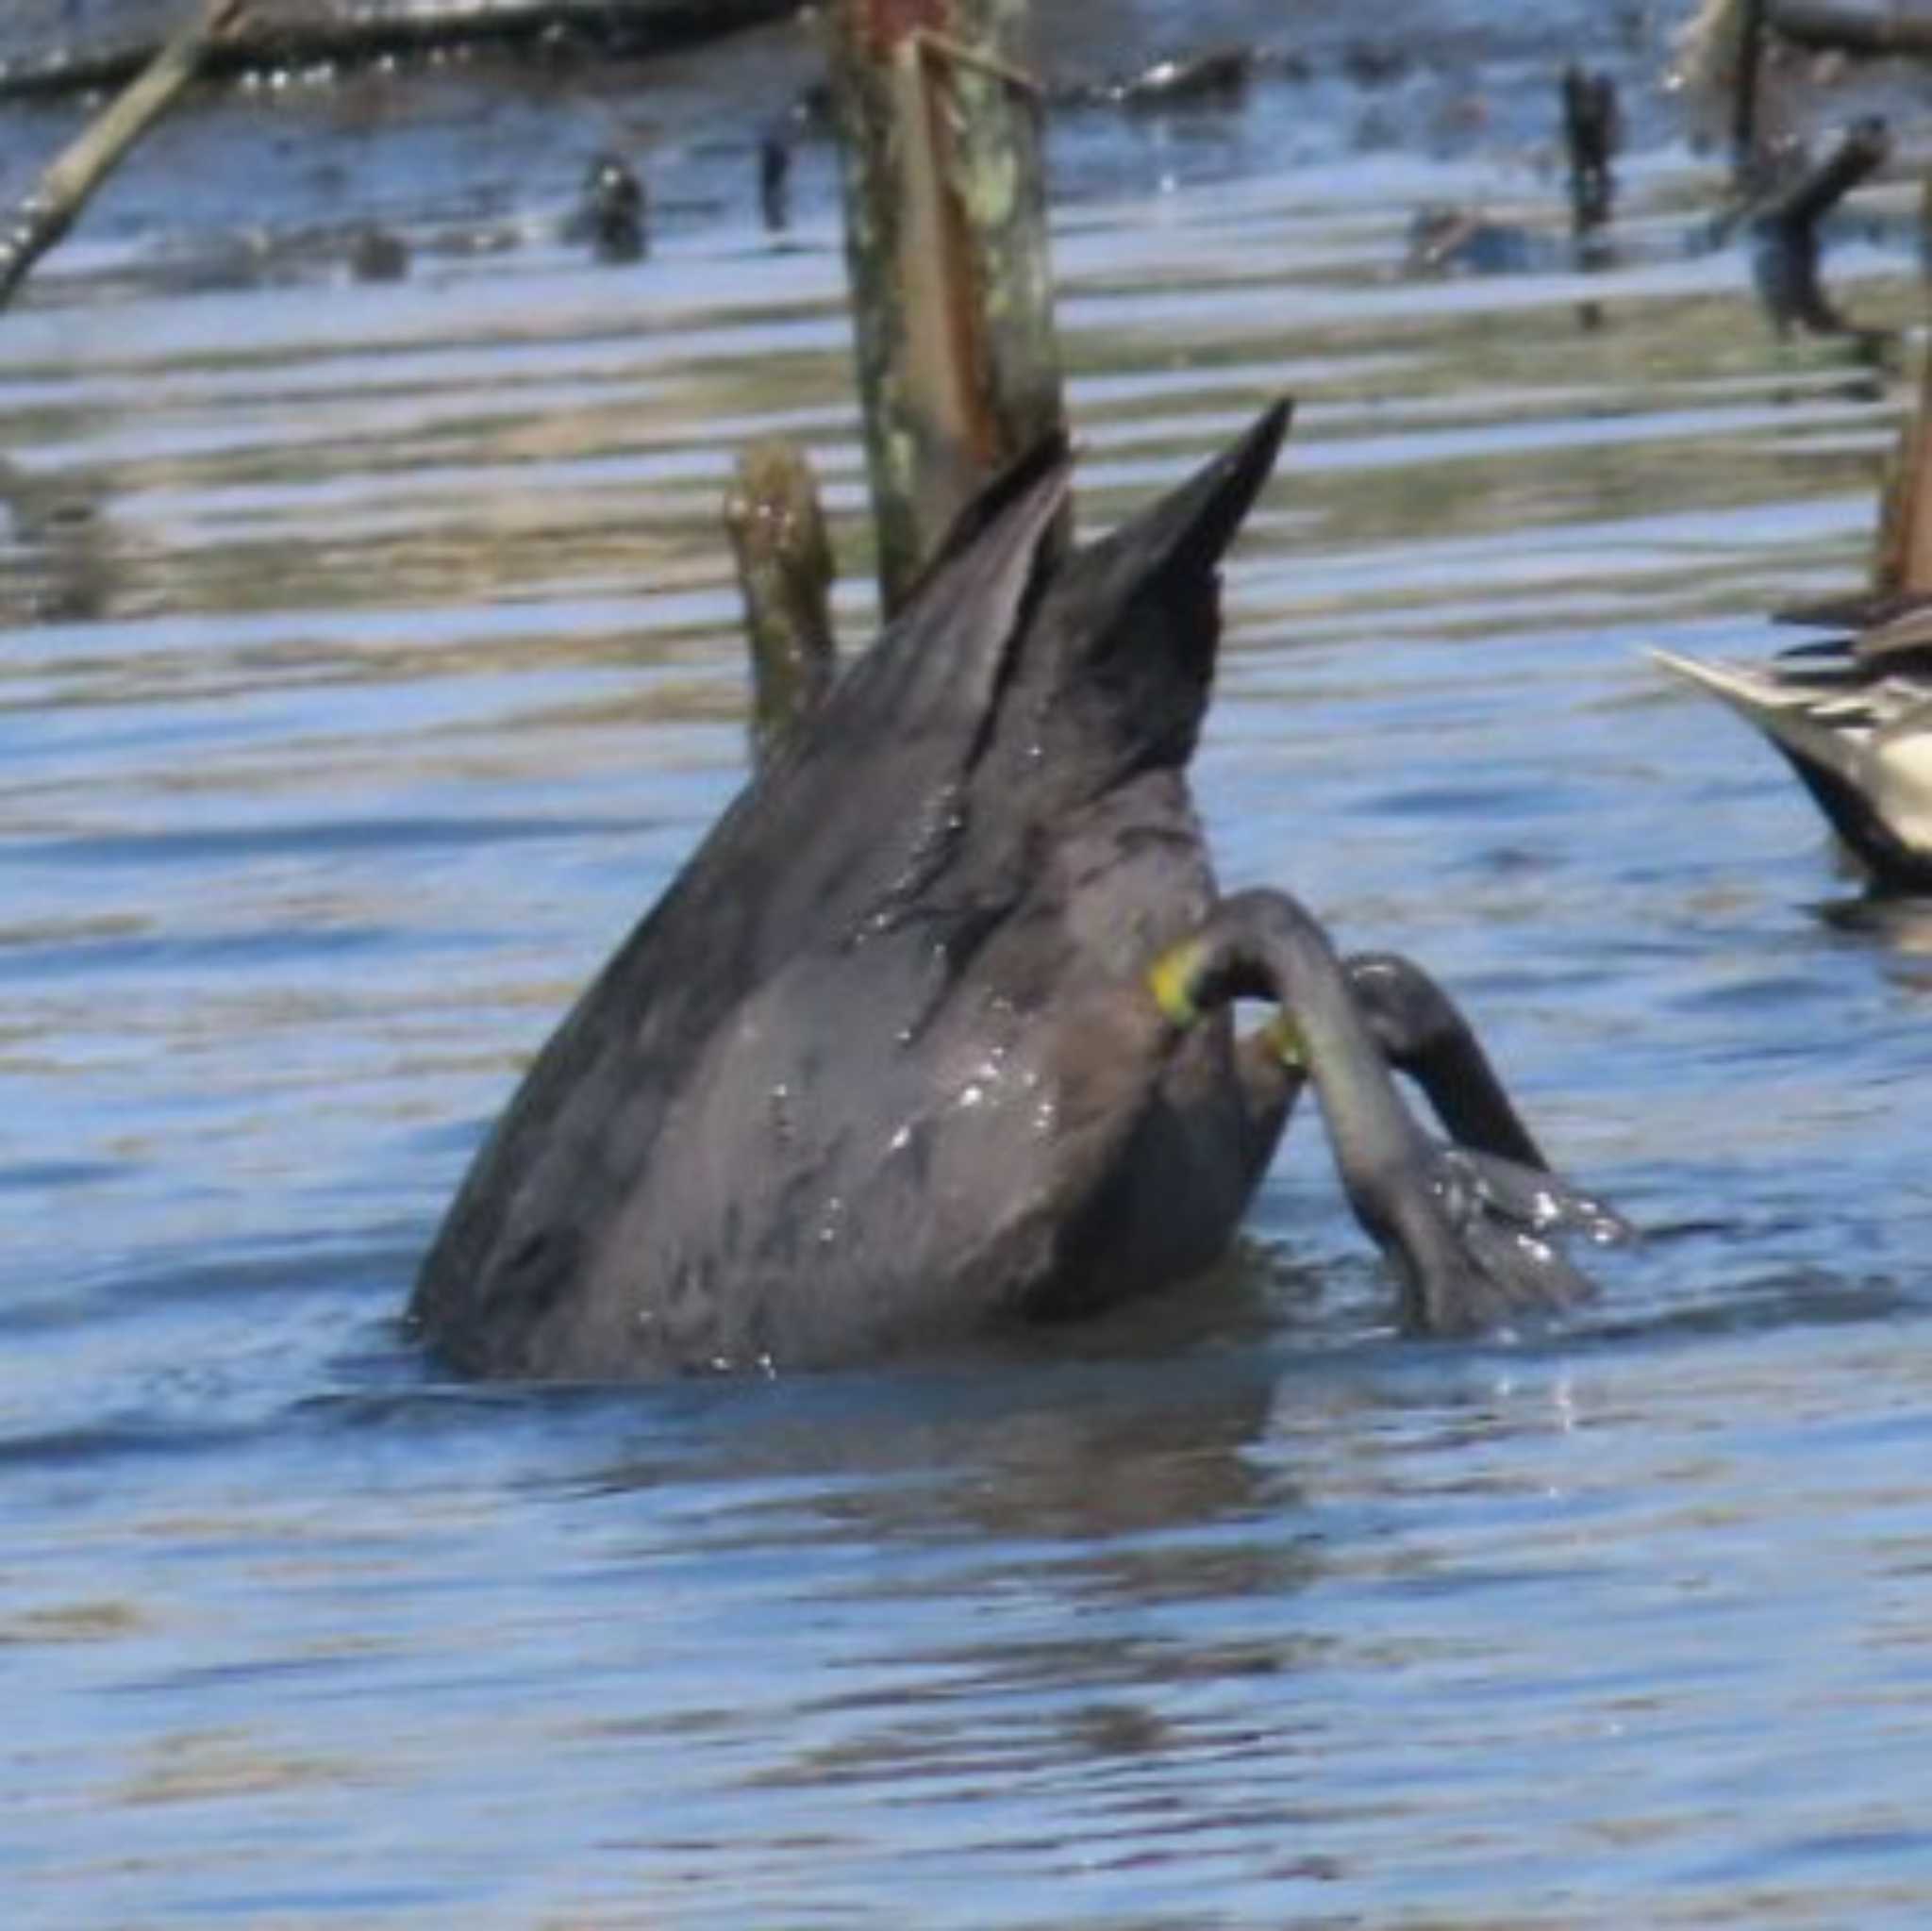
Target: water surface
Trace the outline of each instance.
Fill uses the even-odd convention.
[[[804,147],[793,229],[767,238],[750,196],[758,117],[789,98],[799,51],[765,35],[625,92],[477,76],[257,96],[177,125],[106,196],[0,333],[0,1645],[9,1665],[0,1879],[20,1925],[1739,1926],[1922,1925],[1932,1906],[1931,1758],[1932,924],[1863,907],[1782,768],[1716,709],[1660,683],[1638,646],[1761,652],[1767,608],[1857,581],[1900,387],[1847,356],[1771,342],[1739,255],[1694,245],[1714,180],[1651,91],[1635,92],[1618,264],[1588,278],[1568,267],[1544,142],[1555,41],[1649,76],[1659,24],[1475,6],[1438,12],[1443,58],[1368,86],[1307,8],[1313,78],[1266,83],[1237,115],[1067,116],[1057,134],[1058,266],[1089,527],[1167,487],[1282,389],[1302,405],[1287,457],[1227,571],[1228,638],[1198,787],[1228,881],[1290,884],[1350,943],[1412,950],[1463,996],[1560,1160],[1648,1229],[1589,1311],[1554,1333],[1450,1348],[1395,1339],[1389,1282],[1338,1197],[1318,1134],[1297,1130],[1226,1273],[1176,1304],[1008,1363],[589,1394],[465,1389],[417,1358],[395,1322],[413,1266],[478,1136],[550,1024],[732,795],[743,760],[742,643],[716,504],[735,447],[774,429],[809,444],[838,517],[844,629],[863,639],[872,603],[828,155]],[[599,271],[556,237],[586,153],[617,125],[649,156],[664,221],[647,263]],[[1413,209],[1450,199],[1522,213],[1549,245],[1526,275],[1417,283],[1399,272]],[[1919,312],[1900,182],[1832,257],[1846,305],[1879,325]],[[346,239],[374,209],[416,250],[404,283],[352,283]],[[51,108],[8,122],[8,179],[65,125]],[[1112,17],[1121,49],[1175,25],[1151,6]]]

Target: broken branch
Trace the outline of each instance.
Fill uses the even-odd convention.
[[[8,303],[34,262],[64,236],[95,191],[148,129],[164,115],[196,75],[209,44],[242,16],[248,0],[206,0],[195,15],[176,32],[136,80],[54,161],[18,209],[0,241],[0,308]]]

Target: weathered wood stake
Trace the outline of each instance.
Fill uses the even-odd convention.
[[[1611,216],[1615,188],[1612,160],[1621,138],[1621,114],[1614,79],[1607,74],[1587,74],[1574,63],[1564,70],[1559,85],[1574,235],[1580,238],[1607,224]]]
[[[1758,108],[1759,82],[1763,62],[1767,0],[1741,0],[1733,104],[1732,135],[1733,177],[1740,191],[1748,191],[1757,181],[1759,145]]]
[[[1932,355],[1922,345],[1920,351],[1917,406],[1903,424],[1881,487],[1879,525],[1874,549],[1873,591],[1879,599],[1921,597],[1932,592]]]
[[[186,22],[145,70],[47,169],[0,234],[0,308],[9,302],[33,264],[66,234],[91,196],[147,130],[161,118],[194,79],[207,52],[217,37],[242,18],[247,0],[203,0],[192,18]]]
[[[1819,335],[1860,333],[1831,303],[1820,277],[1819,225],[1824,216],[1890,158],[1892,143],[1884,121],[1870,116],[1855,124],[1833,152],[1821,163],[1753,212],[1754,270],[1762,301],[1780,338],[1795,327]]]
[[[827,604],[835,568],[810,465],[802,453],[781,441],[760,442],[745,452],[724,500],[724,524],[734,550],[745,610],[754,688],[751,737],[754,763],[766,761],[823,696],[836,670],[836,644]]]
[[[883,608],[896,610],[955,516],[988,476],[1063,424],[1046,241],[1041,90],[1011,61],[1025,0],[839,0],[831,18],[832,73],[842,139],[848,264]]]

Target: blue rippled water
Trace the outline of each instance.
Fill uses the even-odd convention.
[[[1768,650],[1767,609],[1857,581],[1902,385],[1828,350],[1778,350],[1754,312],[1742,258],[1692,245],[1715,178],[1650,89],[1657,38],[1591,28],[1634,90],[1621,260],[1604,273],[1417,283],[1399,271],[1419,203],[1474,198],[1557,235],[1545,61],[1582,9],[1528,31],[1495,6],[1439,12],[1444,59],[1369,88],[1317,36],[1312,82],[1268,82],[1234,115],[1063,125],[1057,263],[1090,526],[1172,482],[1279,389],[1302,403],[1290,450],[1227,574],[1228,639],[1198,788],[1228,881],[1290,883],[1350,942],[1415,952],[1465,999],[1558,1157],[1647,1230],[1578,1320],[1541,1339],[1412,1345],[1304,1122],[1225,1273],[1176,1305],[1002,1364],[587,1394],[456,1386],[414,1356],[395,1323],[413,1265],[480,1131],[552,1020],[730,797],[742,767],[742,645],[715,503],[734,446],[772,428],[810,443],[840,524],[841,624],[861,638],[871,611],[828,157],[803,153],[798,225],[776,248],[753,225],[750,131],[704,145],[678,129],[753,111],[799,68],[783,36],[668,69],[667,98],[442,81],[228,107],[169,131],[183,207],[130,177],[0,327],[0,1887],[9,1925],[648,1926],[1921,1926],[1932,1906],[1924,1768],[1932,1758],[1932,924],[1863,903],[1780,766],[1720,712],[1660,683],[1639,649]],[[553,217],[613,113],[675,184],[649,262],[599,271],[557,241]],[[1878,325],[1917,316],[1904,170],[1832,260],[1846,303]],[[416,246],[406,283],[352,285],[336,243],[345,177]],[[1447,75],[1488,113],[1425,137]],[[1123,8],[1085,58],[1174,23]],[[18,163],[58,131],[45,109],[0,136]]]

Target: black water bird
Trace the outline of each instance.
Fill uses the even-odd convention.
[[[589,243],[596,260],[622,265],[641,259],[648,250],[648,205],[645,191],[635,171],[617,154],[607,152],[594,156],[588,168],[577,204],[564,225],[565,240]]]
[[[449,1364],[469,1372],[599,1379],[691,1369],[785,1369],[868,1360],[1088,1313],[1194,1276],[1224,1254],[1305,1083],[1313,1081],[1356,1214],[1391,1255],[1409,1327],[1450,1332],[1574,1297],[1583,1285],[1550,1243],[1566,1227],[1604,1233],[1613,1220],[1552,1177],[1463,1020],[1419,970],[1390,957],[1340,961],[1314,919],[1278,892],[1220,899],[1187,781],[1218,648],[1218,562],[1271,470],[1289,413],[1283,404],[1188,483],[1104,539],[1067,556],[1058,541],[1071,469],[1063,444],[1045,445],[972,505],[902,612],[770,758],[554,1034],[479,1153],[420,1271],[412,1323]],[[1460,1148],[1428,1142],[1397,1096],[1391,1064],[1416,1074]],[[1277,1020],[1238,1039],[1229,1006],[1249,995],[1279,1001]]]
[[[1257,65],[1253,48],[1233,44],[1188,57],[1163,58],[1109,90],[1113,98],[1132,109],[1151,110],[1207,105],[1224,107],[1237,103],[1244,96]]]
[[[410,265],[408,245],[392,232],[372,222],[359,225],[351,241],[347,258],[351,276],[355,281],[364,283],[388,283],[406,279]]]

